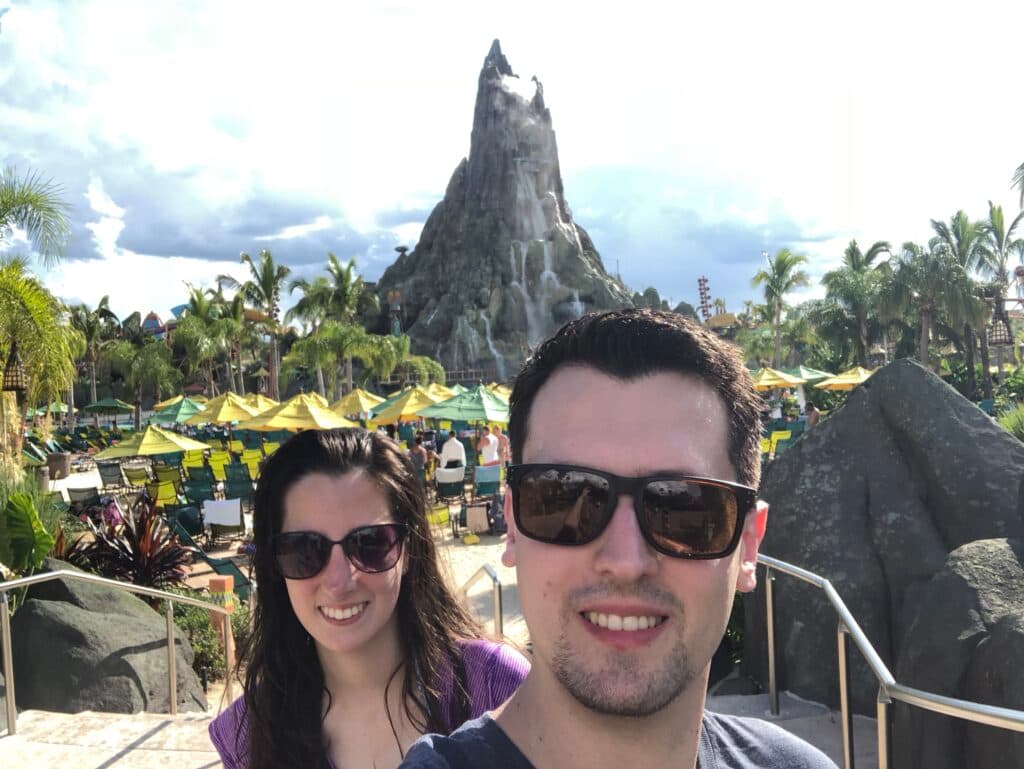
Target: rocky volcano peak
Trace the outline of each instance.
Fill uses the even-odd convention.
[[[538,78],[526,80],[515,75],[497,40],[493,42],[479,75],[469,156],[457,165],[443,198],[430,214],[415,250],[400,256],[377,283],[385,314],[398,314],[403,329],[410,335],[415,353],[433,355],[449,369],[486,369],[500,380],[513,376],[528,352],[564,322],[589,310],[631,305],[628,290],[605,272],[601,259],[585,230],[575,223],[564,196],[554,129]]]

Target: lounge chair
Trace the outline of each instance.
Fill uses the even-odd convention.
[[[234,580],[234,591],[240,600],[248,601],[254,585],[250,578],[244,574],[230,558],[218,558],[209,556],[192,538],[179,522],[172,522],[172,530],[178,537],[181,544],[192,552],[194,558],[198,558],[204,562],[216,573],[222,576],[232,576]]]

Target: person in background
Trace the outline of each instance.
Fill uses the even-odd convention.
[[[500,463],[500,445],[499,441],[495,436],[491,434],[489,429],[486,425],[482,427],[481,436],[477,444],[477,449],[481,457],[483,466],[492,466]]]
[[[241,652],[238,668],[245,671],[244,694],[209,724],[210,737],[226,769],[267,769],[283,767],[326,767],[330,769],[393,769],[422,732],[448,732],[464,721],[498,706],[518,686],[529,668],[525,659],[510,647],[483,640],[477,626],[440,573],[421,486],[409,460],[393,440],[359,429],[300,432],[266,460],[254,498],[256,600],[251,639]]]
[[[503,465],[507,466],[511,460],[511,455],[510,442],[507,435],[504,434],[500,426],[495,424],[492,429],[493,435],[498,439],[500,448],[500,460]]]
[[[806,419],[806,429],[809,429],[817,424],[820,420],[820,413],[816,407],[812,402],[808,401],[805,409]]]
[[[458,437],[455,431],[450,431],[447,439],[443,445],[440,457],[440,466],[447,468],[462,466],[467,466],[465,447]]]

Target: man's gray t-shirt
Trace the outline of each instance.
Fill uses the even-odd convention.
[[[702,769],[837,769],[835,764],[817,749],[773,724],[761,720],[704,712],[698,752],[698,766]],[[534,769],[530,762],[488,714],[464,724],[449,736],[426,735],[412,747],[399,769]]]

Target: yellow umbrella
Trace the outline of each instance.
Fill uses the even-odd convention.
[[[814,385],[818,388],[833,391],[851,390],[868,379],[874,372],[865,369],[859,366],[856,366],[833,377]]]
[[[129,438],[96,454],[95,459],[104,459],[161,454],[191,450],[208,450],[208,445],[173,432],[164,430],[156,425],[149,425],[143,431],[136,433]]]
[[[257,413],[262,413],[274,407],[279,405],[279,402],[272,399],[260,393],[252,393],[244,396],[245,403],[252,408],[256,409]]]
[[[201,394],[195,394],[189,397],[195,402],[202,403],[208,403],[210,399],[205,396]]]
[[[358,427],[357,424],[327,409],[321,407],[311,394],[301,394],[255,417],[239,423],[236,429],[242,429],[269,432],[267,431],[285,430],[296,431],[308,429],[331,429],[345,427]]]
[[[458,394],[445,386],[435,382],[431,382],[425,389],[433,396],[439,397],[442,400],[446,400]]]
[[[424,388],[416,386],[393,401],[380,412],[373,412],[373,423],[384,424],[406,421],[414,421],[418,419],[417,412],[425,407],[442,400],[433,396]]]
[[[243,398],[232,392],[228,392],[209,401],[205,410],[186,420],[185,424],[196,425],[211,423],[228,423],[249,419],[257,414],[256,410],[247,404]]]
[[[511,388],[501,384],[493,383],[487,387],[490,390],[499,397],[508,402],[512,392]]]
[[[153,410],[156,411],[160,411],[183,400],[185,396],[183,395],[177,395],[155,404],[154,403]]]
[[[766,367],[754,373],[753,377],[754,389],[757,391],[768,391],[783,388],[794,387],[805,383],[806,380]]]
[[[362,389],[356,388],[330,406],[330,410],[339,415],[358,414],[370,412],[374,406],[383,403],[385,399]]]

